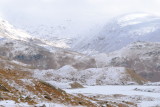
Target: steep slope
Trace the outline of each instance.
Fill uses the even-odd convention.
[[[71,65],[78,69],[83,69],[93,67],[96,67],[94,59],[79,53],[74,52],[58,48],[54,46],[54,44],[35,38],[31,38],[31,36],[24,32],[22,32],[16,29],[7,22],[2,20],[0,22],[1,25],[0,30],[0,56],[9,60],[15,60],[23,63],[38,69],[57,69],[65,65]]]
[[[97,63],[97,66],[101,67],[106,66],[118,66],[130,68],[134,70],[135,70],[135,72],[139,74],[143,77],[149,80],[154,81],[160,81],[160,77],[159,79],[160,73],[160,62],[159,58],[160,54],[159,49],[160,51],[160,43],[144,42],[135,42],[120,50],[107,54],[101,54],[92,56],[96,59]]]
[[[79,97],[75,97],[75,96],[68,94],[64,91],[49,84],[43,81],[33,78],[32,78],[30,73],[26,71],[25,72],[21,71],[7,70],[0,69],[0,102],[5,100],[14,101],[15,106],[21,105],[22,106],[33,106],[37,104],[40,106],[44,105],[48,103],[54,104],[55,103],[62,104],[68,106],[68,105],[79,106],[91,106],[96,107],[96,104],[92,103],[92,102],[85,100]]]
[[[10,38],[18,40],[24,40],[31,39],[31,36],[29,35],[25,32],[18,29],[16,29],[5,20],[4,20],[0,18],[0,34],[1,40],[4,36],[6,38]]]
[[[159,37],[160,31],[160,17],[154,15],[143,13],[132,13],[134,14],[129,14],[123,15],[113,19],[107,23],[107,24],[101,31],[97,31],[100,32],[94,35],[89,35],[88,37],[84,38],[78,43],[74,46],[73,45],[73,49],[77,50],[77,51],[81,50],[82,51],[91,51],[106,52],[110,52],[120,49],[129,44],[138,41],[142,41],[159,42],[160,40],[160,35]]]

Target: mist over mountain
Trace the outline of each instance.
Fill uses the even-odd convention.
[[[160,41],[160,17],[151,14],[143,13],[130,13],[132,14],[128,14],[122,15],[113,19],[106,24],[97,34],[91,35],[85,38],[84,38],[78,43],[72,48],[83,51],[89,50],[90,51],[107,52],[111,52],[122,48],[131,43],[139,41],[158,42]]]
[[[160,107],[160,22],[160,0],[24,0],[0,0],[0,107],[73,107]]]

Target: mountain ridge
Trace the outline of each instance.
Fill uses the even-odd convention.
[[[160,35],[159,37],[160,31],[160,17],[144,13],[137,13],[139,14],[134,13],[134,14],[125,15],[118,17],[115,18],[110,21],[99,31],[97,32],[100,32],[94,35],[90,36],[89,36],[83,39],[77,44],[72,48],[76,50],[77,51],[81,51],[81,52],[89,50],[88,51],[106,52],[111,52],[120,49],[129,44],[134,42],[141,41],[159,42],[160,40]],[[132,17],[134,16],[136,18],[130,18],[132,15]]]

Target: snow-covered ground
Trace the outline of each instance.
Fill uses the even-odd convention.
[[[145,84],[145,85],[150,86],[160,86],[160,82],[153,82],[149,83]]]
[[[87,86],[98,85],[127,85],[132,83],[133,84],[141,84],[145,83],[145,81],[138,77],[134,72],[130,71],[130,73],[129,72],[126,68],[122,67],[113,67],[95,68],[91,68],[83,70],[78,70],[73,67],[69,65],[67,65],[57,70],[49,69],[51,70],[36,70],[32,71],[34,77],[46,81],[59,87],[60,88],[64,88],[64,85],[66,88],[66,84],[65,83],[73,82],[75,81],[83,85],[89,85]],[[58,83],[54,83],[54,81],[61,82],[60,84]],[[132,72],[133,74],[132,76],[132,73],[131,75]]]
[[[10,100],[6,100],[4,101],[0,101],[0,107],[2,106],[3,107],[33,107],[33,106],[26,103],[17,103],[14,101]],[[39,106],[50,107],[68,107],[62,104],[50,103],[45,102],[47,103],[36,104],[35,107],[41,107]],[[72,107],[72,106],[71,105],[71,107]]]
[[[143,90],[148,89],[148,88],[157,90],[160,89],[160,86],[146,86],[136,85],[124,86],[108,85],[106,86],[86,86],[86,88],[76,89],[65,89],[66,92],[73,94],[80,93],[86,95],[121,95],[123,96],[118,99],[113,98],[112,100],[121,100],[133,102],[137,104],[138,106],[139,107],[146,107],[157,106],[159,107],[160,105],[160,92],[154,92],[140,91]],[[107,100],[112,98],[110,97],[106,98]]]

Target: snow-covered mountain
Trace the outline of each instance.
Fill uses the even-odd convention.
[[[0,25],[1,25],[0,28],[0,55],[4,58],[6,58],[10,60],[15,60],[31,66],[34,68],[43,69],[57,69],[65,65],[71,65],[78,69],[83,69],[92,67],[96,67],[94,59],[82,54],[66,50],[58,48],[53,44],[49,42],[39,39],[34,37],[34,38],[25,32],[17,30],[11,25],[8,22],[1,20]]]
[[[36,26],[32,25],[28,26],[23,25],[25,26],[20,26],[20,28],[25,30],[26,31],[31,35],[37,38],[39,38],[45,40],[49,42],[49,41],[57,47],[62,48],[70,48],[70,44],[72,44],[72,41],[73,43],[71,36],[72,38],[74,34],[73,33],[73,32],[69,26],[65,25],[34,25]]]
[[[94,58],[90,57],[86,55],[75,52],[70,51],[63,49],[58,48],[53,45],[51,45],[42,40],[37,38],[33,38],[28,34],[24,32],[22,33],[20,32],[8,23],[2,21],[1,34],[0,51],[0,55],[4,61],[5,58],[7,60],[5,64],[5,66],[8,60],[14,64],[25,65],[29,68],[27,69],[38,69],[42,70],[53,69],[62,69],[60,68],[67,65],[71,67],[68,68],[74,68],[73,72],[77,72],[77,74],[75,75],[71,75],[75,78],[79,78],[75,76],[80,72],[79,76],[82,75],[83,77],[83,72],[87,77],[88,73],[86,73],[91,71],[89,70],[84,71],[86,70],[84,69],[94,68],[90,70],[92,71],[91,75],[95,75],[94,72],[100,71],[100,76],[96,78],[95,77],[95,81],[101,80],[101,76],[107,71],[102,69],[104,68],[96,68],[97,66]],[[62,72],[72,71],[71,69],[64,69],[64,71]],[[115,72],[121,71],[125,72],[125,68],[124,70],[119,69]],[[113,84],[115,83],[110,83],[108,79],[104,82],[108,81],[108,84]],[[112,78],[112,73],[111,75],[109,71],[110,77],[108,78]],[[25,35],[23,38],[23,34],[27,35],[27,38]],[[61,74],[58,78],[62,78]],[[121,83],[116,83],[118,84],[122,84],[122,80]],[[14,32],[18,32],[18,33],[14,33]],[[124,84],[126,84],[125,81]],[[13,28],[13,33],[12,31]],[[20,36],[18,35],[21,34]],[[101,83],[104,84],[106,83]]]
[[[55,47],[53,44],[31,36],[25,32],[17,29],[10,25],[7,21],[0,19],[0,106],[12,107],[17,106],[46,106],[47,104],[50,106],[86,106],[90,105],[94,107],[98,104],[93,103],[88,100],[85,100],[77,96],[74,96],[67,93],[59,88],[55,87],[54,86],[36,78],[32,78],[32,70],[37,69],[57,69],[65,65],[69,65],[73,66],[78,69],[82,69],[93,67],[92,64],[95,65],[94,59],[79,53],[69,51]],[[78,103],[81,102],[81,104]]]
[[[134,70],[135,70],[135,72],[139,74],[143,77],[149,80],[154,81],[160,81],[160,77],[159,79],[160,73],[160,43],[146,42],[135,42],[117,51],[109,53],[110,54],[100,54],[94,55],[92,56],[96,59],[97,65],[98,67],[111,66],[118,66],[130,68]]]
[[[80,23],[75,21],[75,20],[68,19],[66,20],[62,20],[58,23],[43,23],[43,22],[40,24],[26,23],[28,24],[16,24],[14,23],[16,27],[22,29],[26,31],[31,35],[37,38],[39,38],[53,43],[56,47],[63,48],[71,48],[73,44],[74,44],[78,41],[76,40],[80,38],[85,35],[86,35],[92,31],[90,30],[92,25],[87,25],[85,26]]]
[[[151,14],[143,13],[135,13],[131,14],[126,14],[115,18],[109,21],[103,29],[98,33],[94,35],[90,35],[82,40],[74,46],[72,48],[78,51],[84,51],[88,50],[89,51],[108,52],[114,51],[120,49],[129,44],[138,41],[142,41],[159,42],[160,40],[160,17]]]
[[[115,52],[108,54],[101,54],[90,56],[76,52],[64,49],[64,48],[60,41],[57,41],[57,38],[52,38],[51,41],[40,38],[33,37],[23,31],[19,30],[15,28],[6,21],[2,20],[0,22],[0,87],[0,106],[5,105],[8,107],[7,102],[12,103],[10,106],[47,106],[61,106],[62,104],[68,106],[90,106],[94,107],[105,106],[130,106],[136,107],[136,103],[131,100],[130,101],[122,99],[125,97],[120,98],[120,101],[117,100],[108,101],[100,99],[99,98],[104,96],[98,93],[94,97],[88,96],[85,94],[71,95],[62,90],[61,88],[75,88],[84,87],[81,85],[85,85],[85,87],[91,86],[102,85],[134,85],[146,83],[147,81],[135,73],[138,73],[143,76],[150,79],[147,73],[157,80],[156,73],[159,78],[159,43],[142,43],[140,42],[132,44],[127,47]],[[107,99],[113,96],[116,98],[116,96],[125,96],[123,95],[117,94],[115,95],[105,96]],[[135,99],[139,102],[137,99],[145,100],[140,97],[133,96],[133,99]],[[148,91],[137,88],[136,91]],[[159,92],[159,89],[152,92]],[[3,103],[1,100],[5,100]],[[156,100],[152,98],[151,100]],[[58,105],[54,103],[59,103]]]
[[[16,29],[10,24],[5,20],[4,20],[0,18],[0,35],[1,39],[4,38],[9,38],[19,40],[21,40],[25,41],[32,38],[30,35],[23,31],[18,29]]]
[[[91,68],[83,70],[78,70],[70,66],[65,66],[57,70],[45,70],[41,71],[37,70],[33,71],[33,76],[36,78],[38,78],[45,81],[55,81],[60,83],[67,84],[65,83],[77,82],[83,85],[91,86],[98,85],[124,85],[143,84],[147,81],[139,76],[132,70],[122,67],[113,67],[95,68]],[[41,72],[43,73],[38,73]]]

